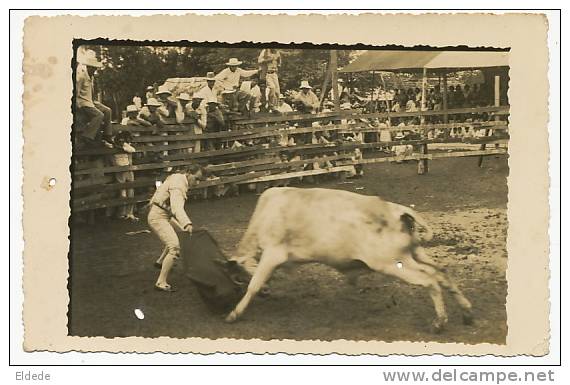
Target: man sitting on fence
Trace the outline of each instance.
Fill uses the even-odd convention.
[[[294,102],[296,106],[298,111],[304,113],[312,113],[317,111],[319,107],[320,103],[319,99],[312,90],[312,88],[307,80],[303,80],[300,86],[300,90],[294,98]]]
[[[101,126],[103,125],[103,129],[102,144],[108,147],[112,147],[111,109],[103,104],[93,100],[93,77],[97,69],[102,67],[102,63],[97,60],[95,51],[87,50],[78,55],[78,63],[76,74],[76,101],[77,113],[85,117],[87,121],[86,126],[81,132],[81,138],[83,141],[82,145],[94,146],[99,144]]]
[[[122,125],[148,126],[151,126],[151,123],[139,117],[139,111],[136,105],[132,104],[134,105],[131,105],[127,106],[126,113],[126,117],[122,119],[121,124]]]
[[[240,80],[242,78],[248,78],[260,72],[257,69],[253,70],[245,70],[238,67],[243,63],[236,58],[232,58],[226,63],[227,67],[214,77],[219,83],[223,90],[237,90],[239,86]]]
[[[157,189],[150,201],[150,210],[148,216],[148,225],[160,240],[164,247],[161,255],[154,264],[161,269],[159,276],[155,284],[155,289],[168,292],[173,291],[172,286],[167,282],[168,276],[175,262],[179,258],[180,250],[180,243],[175,228],[191,233],[193,228],[192,223],[184,209],[185,201],[186,203],[188,188],[202,178],[202,168],[198,165],[191,165],[184,172],[171,174]]]

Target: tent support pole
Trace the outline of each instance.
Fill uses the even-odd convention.
[[[448,93],[447,76],[447,72],[448,71],[444,70],[443,77],[443,83],[442,87],[443,97],[443,112],[444,110],[443,119],[443,123],[446,124],[449,122],[449,117],[447,112],[448,108]],[[445,138],[449,137],[449,129],[445,127]]]
[[[497,75],[494,78],[494,106],[499,108],[500,104],[500,77],[501,76]],[[478,167],[482,167],[483,161],[483,155],[481,155],[478,159]],[[491,130],[486,128],[485,132],[485,136],[488,136]],[[485,150],[486,148],[486,144],[482,144],[480,148],[481,150]],[[499,121],[499,116],[495,115],[494,119]]]
[[[424,68],[423,70],[421,99],[420,112],[426,111],[426,98],[427,76],[427,68]],[[418,162],[418,174],[420,175],[424,174],[428,172],[428,159],[420,159]],[[423,143],[420,147],[420,154],[428,154],[428,145]],[[425,123],[425,116],[421,115],[420,118],[420,124],[423,126]],[[422,138],[427,138],[427,131],[424,129],[422,129]]]
[[[338,77],[337,50],[330,50],[330,61],[331,73],[332,77],[331,78],[331,84],[333,92],[333,97],[335,112],[340,112],[340,104],[338,88]]]

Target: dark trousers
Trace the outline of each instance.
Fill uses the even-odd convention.
[[[95,108],[91,107],[82,107],[78,108],[78,113],[82,114],[86,118],[87,124],[82,132],[82,136],[94,140],[97,136],[103,124],[103,134],[107,136],[112,136],[111,115],[111,109],[108,107],[98,102],[94,102]]]

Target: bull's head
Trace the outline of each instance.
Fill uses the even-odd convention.
[[[218,261],[221,265],[226,273],[233,282],[237,285],[242,287],[247,286],[251,278],[251,274],[249,274],[247,270],[239,263],[235,260],[228,260],[224,261]]]

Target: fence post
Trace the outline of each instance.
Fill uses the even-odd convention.
[[[420,111],[421,112],[425,111],[426,105],[426,97],[427,75],[427,69],[424,67],[423,71],[421,100]],[[420,175],[424,174],[428,172],[428,159],[420,159],[418,162],[418,174]],[[420,145],[420,154],[428,154],[428,145],[425,143]],[[420,125],[423,126],[425,125],[425,116],[420,114]],[[422,126],[422,138],[427,140],[427,134],[426,130]]]

